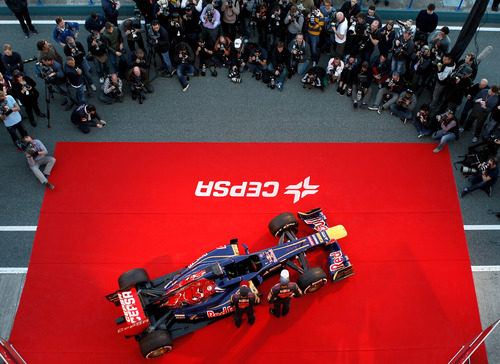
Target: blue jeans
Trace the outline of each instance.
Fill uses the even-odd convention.
[[[450,133],[443,135],[443,131],[442,130],[438,130],[432,134],[432,138],[435,139],[440,139],[440,142],[438,146],[437,147],[438,150],[442,150],[444,147],[448,142],[456,139],[456,137],[454,133]]]
[[[410,110],[400,107],[396,102],[395,104],[391,104],[389,108],[396,116],[402,119],[411,119],[412,117],[412,113]]]
[[[177,67],[177,75],[182,88],[186,87],[188,83],[186,79],[186,76],[190,76],[194,75],[195,71],[195,67],[193,65],[189,64],[179,64]]]
[[[405,70],[406,65],[406,61],[400,61],[396,60],[393,56],[391,63],[391,72],[397,71],[400,75],[403,75]]]
[[[297,66],[297,72],[299,75],[303,75],[308,69],[311,61],[307,60],[303,63],[299,63]]]
[[[77,101],[79,105],[85,104],[86,103],[85,94],[84,84],[83,84],[79,87],[72,87],[75,91]]]
[[[86,59],[84,58],[81,64],[81,69],[82,67],[83,74],[89,85],[92,85],[93,83],[90,73],[91,68]]]
[[[423,124],[418,120],[415,118],[414,117],[413,123],[415,127],[419,134],[424,134],[422,135],[428,136],[432,134],[432,130],[430,129],[425,128]]]
[[[282,71],[277,78],[277,82],[283,84],[287,76],[288,72],[287,67],[284,67]],[[275,68],[270,62],[267,69],[274,75]]]
[[[319,52],[318,48],[319,42],[320,37],[316,35],[312,35],[308,33],[309,43],[310,43],[312,59],[314,62],[318,62],[319,58]]]
[[[471,192],[477,189],[484,189],[490,185],[491,185],[491,180],[489,181],[483,181],[482,176],[481,174],[478,174],[471,177],[469,181],[470,185],[467,189],[470,193]]]
[[[118,56],[113,52],[108,52],[108,57],[114,69],[114,72],[117,73],[119,72],[119,60],[121,59],[121,55],[120,57]]]
[[[97,60],[97,58],[95,58],[94,61],[95,68],[97,73],[99,77],[105,77],[105,75],[110,74],[109,69],[107,65],[107,62],[102,63]]]
[[[248,67],[249,71],[253,73],[254,74],[260,71],[264,71],[266,68],[266,66],[263,66],[259,64],[254,64],[248,63]]]
[[[161,54],[163,61],[165,64],[168,72],[172,72],[173,68],[169,55],[169,54],[168,50],[167,52]]]

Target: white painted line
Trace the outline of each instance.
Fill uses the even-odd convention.
[[[26,274],[28,270],[28,268],[22,267],[3,267],[5,268],[0,268],[0,274]]]
[[[475,272],[500,272],[500,266],[471,266],[472,271]]]
[[[464,230],[467,231],[481,231],[496,230],[500,230],[500,225],[464,225]]]
[[[0,231],[15,231],[19,232],[20,231],[35,231],[37,230],[37,226],[0,226]]]

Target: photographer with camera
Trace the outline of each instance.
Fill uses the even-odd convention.
[[[381,36],[378,45],[378,49],[380,54],[385,54],[388,58],[393,49],[394,40],[396,36],[396,32],[394,28],[394,20],[389,20],[386,25],[381,28],[380,33]]]
[[[340,80],[341,75],[344,68],[344,63],[341,59],[340,57],[336,56],[335,57],[330,59],[327,66],[327,76],[329,84],[335,83],[336,82]]]
[[[22,117],[20,113],[20,108],[15,99],[11,95],[7,95],[4,91],[0,91],[0,118],[3,122],[13,141],[15,146],[19,149],[19,143],[20,137],[16,134],[19,133],[21,138],[28,135],[22,124]]]
[[[472,110],[464,125],[464,130],[470,130],[474,122],[476,121],[476,125],[472,142],[476,143],[481,134],[482,129],[485,122],[490,112],[498,105],[499,99],[498,92],[499,94],[499,87],[493,84],[489,90],[485,88],[478,92],[478,93],[473,99],[473,105]]]
[[[84,82],[82,69],[77,66],[74,58],[68,55],[66,62],[64,66],[64,72],[69,85],[71,87],[75,90],[75,92],[78,104],[79,105],[86,103],[85,94]]]
[[[231,50],[231,42],[230,38],[222,35],[217,38],[214,48],[213,57],[212,59],[216,66],[221,67],[226,67],[231,62],[229,61]],[[217,76],[217,72],[214,66],[214,70],[210,72],[212,72],[212,76]]]
[[[250,52],[247,63],[249,71],[252,72],[252,77],[256,77],[256,80],[261,80],[263,71],[267,69],[267,51],[259,46],[255,46]]]
[[[367,107],[367,101],[371,100],[371,95],[370,86],[373,76],[368,61],[363,61],[360,67],[356,69],[352,88],[353,88],[352,95],[353,107],[357,109],[359,102],[361,107]]]
[[[185,34],[191,44],[195,46],[200,36],[201,30],[199,23],[200,15],[200,11],[196,8],[199,6],[201,11],[202,2],[200,1],[197,6],[190,1],[186,3],[184,10],[184,14],[182,16],[184,27]]]
[[[486,162],[479,164],[478,169],[473,171],[476,173],[469,179],[470,186],[463,189],[461,193],[462,199],[465,195],[478,189],[482,189],[491,197],[493,184],[494,185],[498,178],[499,171],[498,170],[498,159],[496,156],[495,158],[491,158]]]
[[[432,151],[435,153],[439,153],[444,147],[447,143],[453,140],[458,140],[459,135],[458,124],[455,118],[453,110],[447,110],[445,114],[437,115],[435,118],[438,123],[440,128],[432,134],[432,139],[440,139],[440,144]]]
[[[67,37],[70,36],[75,39],[78,37],[79,28],[79,24],[76,22],[65,22],[63,18],[59,16],[55,18],[56,25],[53,30],[53,39],[63,47],[65,46]]]
[[[214,8],[214,6],[211,2],[206,5],[201,14],[200,19],[202,26],[202,34],[206,40],[210,38],[211,44],[215,44],[219,32],[220,20],[220,14],[218,10]]]
[[[111,74],[106,76],[102,89],[98,96],[100,101],[106,104],[112,104],[116,102],[123,102],[123,83],[116,73]]]
[[[175,44],[184,40],[186,36],[185,34],[183,20],[178,11],[176,9],[171,15],[168,23],[167,30],[169,34],[169,39],[171,40],[172,48]]]
[[[132,94],[132,99],[135,100],[137,99],[139,104],[142,104],[144,99],[146,99],[145,93],[152,93],[153,90],[144,72],[137,66],[130,71],[128,75],[127,80],[130,86],[130,90]]]
[[[417,136],[419,139],[425,136],[428,136],[432,134],[434,130],[434,123],[430,115],[430,108],[429,104],[422,104],[419,110],[413,120],[413,123],[418,133]]]
[[[396,103],[390,105],[391,114],[397,117],[399,117],[401,121],[405,124],[413,118],[412,112],[416,106],[417,100],[416,96],[412,89],[408,89],[400,94],[398,99]]]
[[[448,108],[453,110],[456,112],[458,107],[459,107],[466,92],[472,85],[472,76],[473,72],[471,67],[468,64],[464,63],[462,65],[457,67],[451,74],[449,79],[449,83],[443,93],[444,97],[444,103],[443,103],[440,111],[443,111],[443,108]]]
[[[413,89],[417,90],[417,94],[420,95],[429,81],[433,69],[432,65],[432,61],[430,49],[426,44],[421,49],[417,51],[414,58],[411,63],[410,71]]]
[[[379,43],[381,38],[381,34],[379,28],[380,24],[378,20],[375,19],[370,23],[362,36],[360,40],[359,52],[359,56],[362,61],[370,62],[372,54],[375,48]]]
[[[399,97],[400,93],[405,90],[404,84],[398,72],[394,70],[391,77],[387,79],[378,85],[379,89],[376,96],[374,105],[367,108],[370,110],[375,111],[379,114],[381,114],[383,110],[387,110],[392,104],[396,103]]]
[[[358,57],[362,43],[364,37],[368,28],[368,25],[366,21],[366,13],[360,12],[356,15],[355,19],[351,22],[347,32],[347,38],[345,48],[345,52],[348,54],[354,55]]]
[[[141,19],[141,14],[136,9],[134,18],[124,20],[122,24],[122,29],[126,36],[128,47],[131,52],[137,49],[145,49],[142,33],[144,33],[144,29],[142,28]]]
[[[90,33],[95,32],[99,33],[103,33],[105,29],[105,24],[107,21],[106,17],[94,11],[92,11],[85,21],[85,29]]]
[[[175,46],[174,53],[174,63],[177,67],[177,76],[183,92],[186,92],[190,86],[189,81],[189,76],[193,76],[197,73],[196,69],[193,64],[194,64],[195,58],[194,53],[189,45],[185,42],[180,42]]]
[[[139,48],[132,52],[131,52],[127,60],[128,70],[130,70],[137,66],[145,73],[147,79],[149,80],[149,76],[150,60],[142,49]]]
[[[267,49],[271,50],[276,48],[277,43],[283,39],[284,39],[284,25],[281,14],[281,9],[280,5],[276,4],[270,9],[269,14],[267,18],[267,26],[266,37]]]
[[[311,48],[311,53],[313,64],[313,68],[317,64],[320,55],[319,52],[319,48],[320,34],[325,25],[324,17],[320,10],[315,7],[313,7],[312,11],[308,14],[306,26],[307,35],[309,44]]]
[[[342,5],[339,11],[342,12],[347,19],[350,25],[353,22],[357,15],[361,12],[361,8],[359,4],[358,5],[358,0],[346,0]]]
[[[272,51],[268,68],[272,75],[271,78],[271,89],[273,80],[276,82],[276,86],[281,92],[283,89],[283,85],[288,73],[288,66],[290,63],[290,55],[289,51],[285,48],[285,44],[280,40]]]
[[[28,76],[23,75],[20,71],[14,71],[12,82],[12,94],[15,98],[21,102],[25,109],[29,120],[32,126],[36,127],[37,124],[34,118],[33,111],[35,111],[36,115],[40,117],[46,117],[46,115],[40,111],[38,103],[39,93],[36,87],[36,82]]]
[[[324,68],[317,66],[311,68],[306,72],[301,80],[301,82],[303,86],[303,88],[307,88],[306,87],[310,89],[314,87],[318,88],[322,91],[324,91],[323,78],[324,78],[326,73]]]
[[[48,150],[40,140],[28,136],[24,136],[22,140],[22,148],[25,153],[29,168],[40,182],[51,190],[55,188],[49,181],[48,179],[55,164],[56,159],[48,154]],[[39,169],[43,166],[45,166],[43,172]]]
[[[88,50],[93,59],[96,71],[99,78],[99,82],[103,84],[105,75],[109,74],[109,68],[107,64],[107,53],[105,44],[104,40],[99,32],[94,31],[87,37],[87,42]]]
[[[348,20],[341,11],[340,11],[335,14],[336,19],[335,23],[331,25],[332,30],[334,34],[333,42],[334,46],[334,50],[333,54],[338,57],[343,58],[345,54],[345,47],[347,39],[348,25]]]
[[[235,39],[236,31],[236,24],[238,17],[240,13],[240,5],[238,0],[235,1],[231,0],[224,0],[221,7],[222,17],[222,27],[223,33],[231,39]]]
[[[435,84],[432,96],[432,101],[430,106],[432,111],[435,112],[438,110],[442,102],[442,95],[450,81],[450,77],[452,73],[455,68],[455,64],[452,58],[449,54],[444,54],[442,58],[442,62],[437,62],[435,70],[436,74],[436,84]]]
[[[246,45],[241,38],[236,38],[231,49],[231,55],[230,60],[231,70],[229,73],[229,77],[233,82],[237,83],[241,82],[240,74],[247,68],[247,63],[250,53],[250,51]]]
[[[357,58],[353,55],[347,55],[344,60],[344,66],[342,71],[340,77],[338,84],[337,91],[340,95],[344,95],[347,89],[347,95],[349,98],[352,94],[352,84],[356,73],[355,73],[358,67],[358,62]]]
[[[391,76],[391,70],[390,63],[387,59],[387,54],[381,53],[378,58],[377,57],[371,65],[371,68],[374,82],[378,85],[382,85],[383,82]]]
[[[412,39],[412,34],[410,30],[405,30],[402,34],[395,39],[394,44],[392,50],[393,58],[392,56],[391,70],[392,72],[396,71],[404,78],[407,70],[407,66],[412,58],[415,51],[414,47],[414,43]]]
[[[291,57],[291,63],[290,72],[288,76],[290,78],[295,72],[302,76],[309,66],[311,58],[311,54],[309,45],[306,42],[302,33],[298,33],[295,40],[293,40],[289,43],[288,47]]]
[[[296,38],[298,34],[301,34],[304,21],[304,17],[295,5],[292,5],[289,11],[284,20],[284,23],[287,27],[287,34],[285,40],[286,44],[290,44]]]
[[[209,69],[213,77],[217,75],[215,67],[215,63],[213,60],[214,51],[208,46],[203,38],[200,38],[197,43],[197,47],[195,51],[196,60],[195,61],[195,65],[200,71],[201,76],[205,76],[207,68]],[[229,51],[230,53],[232,48],[231,47]],[[230,62],[230,60],[227,61]]]
[[[105,43],[108,57],[113,67],[115,73],[118,73],[120,71],[119,64],[121,58],[124,52],[123,39],[122,35],[119,29],[114,25],[110,22],[106,22],[105,29],[103,36]]]
[[[24,74],[24,64],[20,54],[18,52],[14,52],[10,44],[3,44],[3,50],[4,54],[1,57],[1,61],[5,69],[4,76],[11,79],[14,71],[17,70]]]
[[[86,54],[84,47],[82,44],[71,37],[67,37],[66,41],[68,41],[64,47],[64,51],[65,55],[73,57],[76,65],[76,67],[80,68],[83,72],[83,76],[86,83],[92,90],[92,91],[96,91],[96,88],[91,77],[90,72],[90,67],[85,56]]]
[[[96,107],[91,104],[83,104],[78,107],[73,111],[71,115],[71,119],[72,123],[76,125],[80,131],[87,135],[90,131],[90,127],[94,127],[101,128],[105,126],[106,122],[100,118],[96,111]]]
[[[171,77],[175,72],[174,68],[173,68],[169,53],[170,49],[170,43],[168,33],[166,29],[159,24],[158,20],[153,20],[152,24],[148,31],[149,41],[155,52],[161,54],[163,64],[166,68],[166,70],[162,75]]]
[[[169,25],[169,22],[171,14],[175,11],[175,8],[173,4],[168,0],[158,0],[153,4],[154,8],[154,14],[155,14],[154,18],[159,21],[160,25],[166,29],[168,29]]]
[[[435,32],[431,35],[429,39],[430,39],[429,46],[433,49],[438,50],[443,53],[448,53],[450,45],[451,45],[451,41],[448,35],[449,33],[449,28],[445,26],[439,30]]]
[[[54,85],[58,91],[64,98],[64,100],[61,105],[63,106],[66,105],[66,110],[70,110],[74,102],[72,98],[69,90],[66,83],[66,77],[64,73],[63,66],[53,59],[51,59],[49,55],[43,55],[41,58],[40,69],[40,73],[41,77],[46,83],[50,92]]]
[[[467,89],[465,95],[466,101],[463,107],[460,118],[460,125],[464,125],[470,111],[474,105],[474,98],[481,90],[485,89],[489,89],[488,80],[484,78],[479,81],[481,82],[476,83]],[[465,129],[461,128],[460,132],[463,132]]]

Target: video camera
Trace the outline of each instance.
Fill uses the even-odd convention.
[[[5,98],[0,104],[0,116],[6,116],[10,115],[13,111],[8,106],[7,100]]]
[[[31,156],[31,157],[35,157],[39,155],[38,151],[36,151],[32,142],[25,143],[24,141],[20,140],[19,139],[16,143],[17,147],[27,154]]]

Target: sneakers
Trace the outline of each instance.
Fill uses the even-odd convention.
[[[432,151],[435,153],[439,153],[441,150],[438,148],[436,148]]]
[[[191,84],[187,84],[182,90],[184,92],[186,92],[188,89],[190,85]]]
[[[90,84],[90,86],[91,90],[95,92],[97,89],[95,85],[94,84]]]
[[[383,110],[383,108],[382,107],[378,107],[377,112],[380,116],[381,115]]]
[[[104,77],[100,77],[99,80],[100,84],[103,84],[105,80]]]
[[[43,184],[47,185],[45,186],[51,190],[54,190],[55,186],[53,185],[47,180],[47,182]]]
[[[349,98],[352,94],[352,89],[350,88],[347,89],[347,94],[346,94]]]
[[[372,111],[377,111],[379,110],[379,106],[375,105],[371,106],[369,106],[368,109]]]
[[[464,188],[461,192],[460,197],[462,198],[469,192],[467,188]]]
[[[205,76],[206,74],[206,65],[203,65],[200,73],[202,75],[200,76]]]
[[[367,103],[363,103],[365,102],[361,103],[360,108],[366,109],[368,107]]]
[[[217,73],[216,69],[212,70],[214,71],[210,70],[212,78],[213,77],[217,77]]]
[[[353,107],[356,108],[358,107],[358,103],[355,99],[355,101],[353,101]]]
[[[283,90],[283,86],[282,82],[278,82],[277,84],[277,88],[281,91]]]
[[[419,133],[417,137],[420,139],[425,135],[421,133]]]
[[[318,62],[314,61],[313,60],[312,67],[314,67],[318,64],[316,63]]]
[[[463,133],[464,132],[464,128],[460,127],[459,129],[459,133]]]
[[[478,142],[478,139],[475,135],[472,139],[472,143],[474,143]]]
[[[34,27],[31,31],[31,33],[38,35],[39,33]]]

